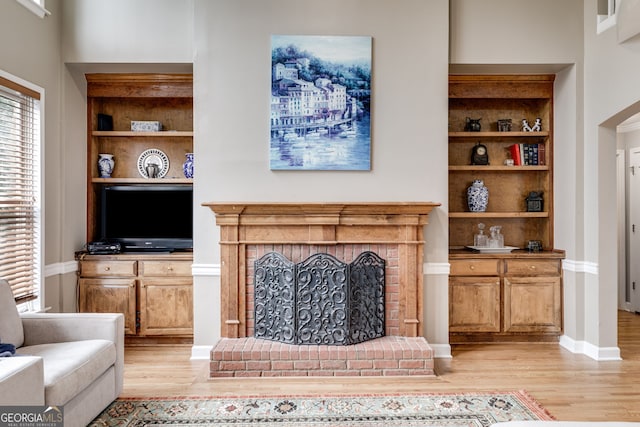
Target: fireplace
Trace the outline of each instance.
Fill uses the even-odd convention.
[[[328,371],[336,375],[384,375],[399,371],[400,359],[408,357],[409,361],[405,360],[406,372],[423,372],[425,365],[417,362],[431,352],[423,336],[423,318],[422,314],[424,234],[423,230],[431,210],[439,204],[428,202],[317,203],[212,203],[204,203],[215,213],[216,223],[220,228],[221,266],[221,293],[222,339],[212,353],[211,376],[227,376],[223,368],[235,367],[234,375],[273,375],[274,365],[283,366],[284,375],[326,375]],[[365,343],[343,346],[302,346],[286,343],[265,343],[254,338],[255,324],[254,297],[255,261],[272,251],[280,253],[296,264],[317,253],[327,253],[347,263],[353,262],[362,252],[373,251],[386,261],[385,286],[385,336]],[[369,354],[374,360],[381,359],[380,370],[360,362]],[[322,363],[322,354],[341,365],[331,370],[332,363]],[[301,357],[306,363],[299,362],[299,366],[314,365],[309,369],[296,369],[295,357]],[[250,366],[261,373],[249,374]],[[309,362],[316,356],[318,364]],[[363,370],[357,370],[355,366],[363,366]],[[389,364],[388,357],[396,359]]]
[[[352,263],[346,263],[329,254],[317,252],[299,263],[294,263],[278,252],[269,252],[255,262],[254,277],[254,337],[297,345],[352,345],[384,336],[385,322],[385,261],[372,251],[362,252]]]

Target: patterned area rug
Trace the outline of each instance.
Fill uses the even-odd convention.
[[[118,399],[93,421],[89,426],[125,426],[129,427],[158,426],[293,426],[307,427],[328,426],[389,427],[402,426],[466,427],[489,426],[496,422],[515,420],[552,420],[553,418],[546,410],[524,391],[498,393],[456,394],[362,395],[319,397],[306,396],[266,397],[195,397],[156,399]]]

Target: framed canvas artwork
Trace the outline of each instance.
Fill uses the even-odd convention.
[[[271,58],[270,151],[270,170],[371,170],[370,108],[371,96],[371,36],[314,36],[272,35],[271,40]]]

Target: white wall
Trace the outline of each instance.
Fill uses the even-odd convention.
[[[448,1],[401,0],[390,3],[384,0],[355,1],[329,0],[314,8],[295,0],[220,0],[216,1],[196,0],[194,77],[196,82],[195,107],[195,149],[196,161],[195,196],[200,202],[217,201],[433,201],[444,203],[431,217],[426,238],[429,246],[426,262],[447,262],[448,235],[446,223],[447,181],[447,77]],[[269,170],[270,39],[271,34],[364,35],[373,37],[372,92],[372,170],[364,172],[274,171]],[[196,264],[219,265],[218,230],[212,213],[203,208],[195,214],[198,232],[195,239]],[[439,299],[427,301],[427,311],[434,312],[440,307],[447,307],[446,275],[437,275],[427,280],[428,292]],[[448,343],[447,310],[426,326],[433,339]],[[208,325],[219,317],[219,309],[210,310],[212,303],[199,300],[195,315],[200,324]],[[218,294],[219,280],[201,278],[196,285],[196,293]],[[218,324],[215,329],[197,331],[196,345],[208,343],[220,334]]]
[[[587,282],[585,304],[586,309],[585,322],[587,329],[585,339],[601,348],[605,348],[616,345],[616,326],[617,288],[616,279],[617,257],[615,235],[611,230],[616,222],[615,189],[615,176],[616,126],[632,115],[640,111],[640,86],[637,82],[637,71],[640,67],[640,41],[637,36],[623,43],[618,43],[617,29],[614,27],[600,34],[596,34],[595,14],[597,0],[585,1],[584,37],[585,41],[585,110],[584,133],[585,170],[584,174],[585,190],[585,258],[598,264],[598,277]],[[629,16],[619,16],[624,23]]]
[[[434,201],[443,203],[443,207],[432,213],[426,237],[431,244],[427,253],[427,308],[431,321],[425,328],[443,344],[448,342],[447,283],[446,269],[438,268],[447,263],[447,151],[446,146],[448,1],[425,2],[417,0],[386,1],[334,0],[323,3],[320,11],[295,0],[257,1],[176,1],[136,0],[131,13],[131,0],[118,0],[99,4],[76,0],[65,0],[64,60],[69,71],[69,110],[79,113],[84,109],[78,102],[84,89],[82,73],[89,71],[134,71],[143,63],[149,65],[144,71],[193,60],[196,175],[194,182],[195,196],[195,346],[205,346],[215,343],[220,334],[218,230],[211,212],[200,206],[201,202],[238,200],[329,201]],[[368,35],[373,37],[372,171],[366,172],[271,172],[268,167],[270,71],[270,34]],[[84,150],[84,141],[80,141],[79,125],[68,123],[79,150]],[[155,10],[148,18],[140,10],[151,6]]]
[[[496,0],[477,2],[470,0],[454,0],[451,4],[452,37],[451,46],[452,69],[465,71],[518,72],[556,72],[555,133],[555,157],[557,161],[554,173],[555,207],[555,247],[566,250],[567,258],[564,264],[564,345],[574,351],[583,352],[600,359],[617,357],[616,306],[615,233],[605,232],[606,224],[615,224],[615,142],[612,150],[604,149],[596,143],[598,130],[584,123],[591,123],[588,117],[601,107],[605,99],[625,103],[605,89],[608,95],[590,96],[589,89],[610,87],[611,83],[601,79],[589,82],[596,60],[589,61],[585,58],[595,34],[596,13],[595,2],[544,0],[534,5],[526,1]],[[618,69],[619,58],[598,59],[600,71]],[[616,84],[627,85],[629,79],[616,79]],[[607,170],[603,175],[598,167],[598,160]],[[606,129],[599,132],[606,138],[612,137]],[[589,2],[592,7],[584,7]]]
[[[74,274],[65,274],[65,261],[69,259],[65,257],[65,231],[61,219],[67,207],[62,197],[65,184],[63,174],[65,159],[66,145],[61,136],[60,122],[63,116],[61,105],[61,61],[60,48],[62,17],[60,2],[47,2],[51,15],[41,19],[15,1],[1,1],[0,6],[0,14],[2,21],[0,28],[0,69],[40,87],[44,89],[44,136],[45,140],[44,153],[44,234],[45,253],[43,261],[46,267],[43,273],[48,276],[45,281],[45,305],[56,311],[66,308],[69,297],[73,305],[73,298],[64,292],[74,280]]]
[[[568,251],[565,272],[565,332],[576,348],[592,346],[597,356],[615,348],[615,243],[601,225],[614,221],[614,204],[608,199],[615,194],[615,125],[640,109],[640,86],[633,83],[640,64],[640,42],[635,37],[619,45],[615,28],[596,36],[596,0],[542,0],[533,4],[524,0],[441,0],[435,1],[329,0],[317,8],[296,0],[118,0],[107,2],[64,0],[63,59],[70,74],[62,80],[68,85],[65,109],[75,116],[82,113],[83,72],[91,67],[93,71],[135,71],[144,63],[151,69],[193,63],[195,83],[196,223],[196,345],[210,345],[219,334],[218,269],[218,232],[212,213],[198,206],[200,202],[240,200],[361,200],[428,200],[444,203],[431,217],[427,232],[425,308],[427,339],[435,343],[447,344],[447,178],[446,163],[447,66],[458,72],[556,72],[556,158],[563,158],[563,166],[555,171],[556,209],[556,246]],[[373,36],[373,166],[371,172],[271,172],[268,168],[269,35],[273,34],[352,34]],[[76,150],[84,150],[84,117],[75,124],[68,118],[65,133]],[[75,195],[75,173],[68,171],[63,179],[73,190],[64,202],[66,209],[84,209],[84,194]],[[1,46],[2,60],[15,56],[18,64],[26,62],[22,49]],[[25,65],[17,67],[28,76],[36,72]],[[7,8],[16,17],[15,7],[2,3],[2,16]],[[69,224],[75,231],[84,230],[84,224]],[[447,60],[450,24],[451,60]],[[62,213],[53,227],[60,228]],[[62,211],[53,201],[51,210]]]
[[[76,0],[64,0],[64,17],[63,54],[65,63],[188,63],[192,62],[193,18],[193,0],[120,0],[98,1]]]
[[[575,48],[581,44],[582,32],[582,1],[574,0],[559,1],[549,0],[541,0],[533,2],[524,0],[451,0],[451,34],[450,63],[455,64],[563,64],[579,62],[582,50]]]

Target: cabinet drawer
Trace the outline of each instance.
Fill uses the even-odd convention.
[[[191,261],[172,261],[168,260],[166,261],[143,261],[142,271],[145,276],[191,276]]]
[[[535,275],[560,275],[561,271],[561,264],[560,260],[551,259],[545,260],[530,260],[519,259],[515,260],[507,260],[506,262],[505,275],[524,275],[528,276]]]
[[[136,276],[136,261],[102,260],[91,261],[82,261],[80,264],[81,276],[86,277],[92,277],[97,276],[101,277],[110,276]]]
[[[499,275],[499,260],[481,260],[450,260],[450,275],[455,276],[493,275]]]

